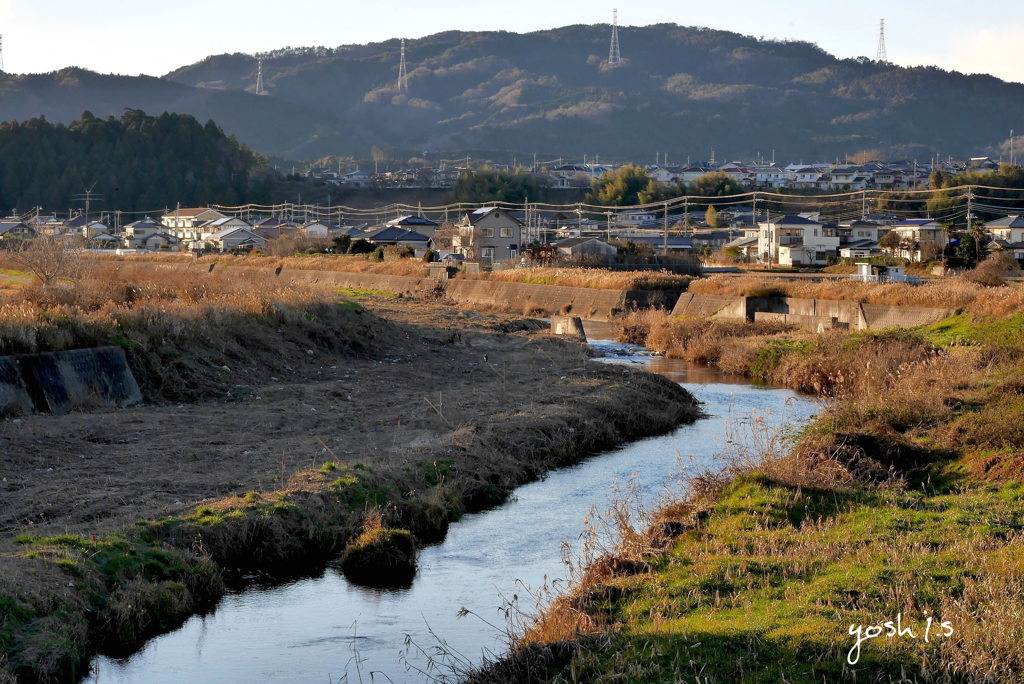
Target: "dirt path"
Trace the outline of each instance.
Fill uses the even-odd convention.
[[[248,491],[277,489],[292,474],[328,460],[386,462],[401,451],[438,442],[475,417],[526,409],[540,402],[564,400],[576,389],[557,380],[588,363],[583,347],[526,331],[505,335],[494,330],[530,327],[513,316],[470,314],[442,304],[404,300],[383,300],[370,304],[380,315],[399,322],[405,338],[391,340],[374,359],[351,359],[327,356],[303,359],[292,376],[237,387],[237,400],[95,411],[58,417],[40,415],[0,422],[0,530],[5,543],[19,533],[101,534],[135,520],[180,512],[204,500]]]

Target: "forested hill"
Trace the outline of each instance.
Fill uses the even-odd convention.
[[[991,76],[966,76],[937,69],[907,69],[866,60],[839,60],[812,44],[761,40],[729,32],[664,24],[619,29],[623,66],[607,68],[610,25],[572,26],[526,34],[503,32],[447,32],[407,42],[408,94],[396,91],[400,44],[397,40],[360,46],[282,51],[263,58],[264,80],[269,95],[324,112],[333,112],[361,135],[365,145],[444,150],[508,150],[523,155],[595,155],[653,161],[655,151],[667,151],[676,162],[708,157],[713,146],[718,160],[765,154],[793,160],[830,159],[863,150],[879,150],[902,158],[916,153],[925,160],[935,152],[963,156],[976,154],[1005,140],[1024,107],[1024,85],[1005,83]],[[256,60],[243,55],[221,55],[175,71],[166,77],[186,85],[254,89]]]
[[[0,79],[0,119],[43,113],[66,121],[65,99],[104,116],[120,106],[140,107],[139,100],[162,100],[143,108],[186,112],[213,119],[260,152],[304,158],[346,153],[368,158],[372,146],[423,153],[538,156],[592,156],[653,161],[655,152],[668,152],[672,161],[708,158],[713,147],[719,160],[760,154],[793,161],[830,159],[867,150],[894,157],[995,153],[1024,109],[1024,85],[1006,83],[989,76],[966,76],[933,68],[907,69],[868,60],[839,60],[810,43],[762,40],[722,31],[666,25],[620,28],[623,64],[611,69],[607,63],[610,26],[572,26],[526,34],[503,32],[447,32],[407,42],[408,92],[396,88],[400,41],[325,48],[285,49],[263,56],[265,94],[255,95],[257,58],[241,54],[213,56],[157,79],[96,76],[80,72]],[[4,88],[16,87],[25,100],[16,108]]]
[[[185,206],[202,205],[215,199],[223,204],[264,200],[275,175],[269,173],[261,181],[253,177],[260,164],[256,155],[230,138],[211,121],[204,126],[188,115],[168,114],[152,117],[139,110],[128,110],[119,118],[100,119],[87,112],[68,126],[40,119],[0,124],[0,207],[27,210],[37,205],[49,209],[68,207],[71,197],[92,187],[102,198],[102,203],[93,202],[93,211],[108,208],[129,211],[150,211],[174,206],[179,201]]]

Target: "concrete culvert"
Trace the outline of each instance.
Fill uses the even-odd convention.
[[[408,530],[385,528],[381,525],[380,518],[372,517],[366,521],[363,532],[345,549],[341,564],[341,569],[349,581],[361,585],[375,587],[402,587],[410,584],[416,572],[416,548],[412,534]]]

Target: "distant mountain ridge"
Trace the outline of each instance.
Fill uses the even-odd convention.
[[[351,46],[278,50],[263,57],[264,95],[255,95],[257,58],[247,54],[216,55],[157,78],[102,76],[74,68],[41,76],[0,76],[0,120],[44,114],[54,120],[69,121],[86,109],[100,116],[132,106],[149,112],[176,111],[212,119],[257,151],[303,159],[345,153],[367,158],[372,146],[433,153],[476,153],[504,157],[599,155],[608,158],[643,160],[665,151],[675,163],[693,159],[763,156],[789,160],[831,159],[870,150],[886,156],[928,158],[935,154],[963,156],[996,152],[1024,108],[1024,85],[930,68],[904,68],[865,59],[841,61],[810,43],[761,40],[724,31],[664,24],[644,27],[619,27],[623,64],[613,69],[606,62],[610,26],[571,26],[528,34],[450,31],[407,42],[409,92],[397,90],[399,40]]]

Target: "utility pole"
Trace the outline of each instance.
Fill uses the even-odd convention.
[[[0,35],[0,71],[1,73],[4,69],[3,57],[2,40],[2,35]]]
[[[1012,128],[1010,131],[1010,165],[1014,165],[1014,131]],[[0,70],[2,70],[2,56],[0,56]]]
[[[665,202],[663,210],[663,254],[667,262],[668,250],[668,202]]]

